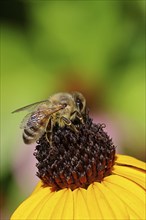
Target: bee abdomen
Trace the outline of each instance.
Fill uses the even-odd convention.
[[[35,131],[30,128],[26,128],[28,129],[24,129],[24,133],[30,137],[33,137],[36,133],[38,130],[38,129]]]
[[[23,140],[25,144],[29,144],[34,143],[35,139],[26,135],[27,134],[23,133]]]
[[[40,128],[26,128],[25,130],[24,128],[23,136],[23,140],[25,144],[30,144],[35,142],[38,138],[39,136],[40,138],[40,134],[42,129]]]

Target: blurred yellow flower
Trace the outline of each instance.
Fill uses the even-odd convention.
[[[35,189],[28,199],[25,200],[16,210],[12,216],[10,220],[21,220],[19,219],[28,220],[33,219],[37,220],[41,220],[68,219],[66,220],[75,219],[77,220],[82,219],[131,219],[146,219],[145,206],[145,190],[146,186],[145,179],[145,174],[146,168],[145,163],[134,158],[128,156],[120,155],[116,155],[115,163],[112,169],[112,173],[108,176],[104,178],[101,182],[94,182],[89,185],[87,189],[81,188],[77,188],[73,191],[68,188],[62,189],[58,191],[51,191],[51,187],[42,187],[43,184],[41,180]]]

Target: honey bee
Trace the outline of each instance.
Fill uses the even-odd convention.
[[[74,119],[79,119],[81,123],[84,123],[83,116],[85,114],[86,106],[86,101],[84,97],[81,93],[77,92],[73,92],[71,93],[57,93],[51,96],[46,100],[34,103],[18,109],[12,112],[12,113],[21,112],[19,111],[29,110],[30,112],[26,115],[21,123],[20,128],[23,129],[23,140],[25,144],[30,144],[35,142],[39,140],[44,133],[46,133],[46,137],[47,141],[51,144],[52,140],[52,136],[53,128],[56,125],[63,127],[66,125],[70,127],[73,131],[77,132],[78,131],[76,127],[73,123]]]

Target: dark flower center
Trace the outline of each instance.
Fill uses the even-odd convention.
[[[44,182],[44,186],[48,186],[52,187],[52,190],[58,190],[64,188],[69,188],[73,190],[79,187],[86,188],[93,182],[96,181],[101,182],[105,176],[110,175],[112,167],[114,163],[115,157],[115,147],[113,144],[111,139],[103,129],[106,126],[103,124],[94,124],[90,118],[87,112],[84,118],[85,123],[83,124],[77,120],[73,122],[76,127],[78,132],[73,131],[69,126],[61,127],[55,125],[53,129],[52,144],[50,145],[46,138],[46,134],[43,135],[39,140],[34,154],[38,162],[36,165],[38,169],[37,176]]]

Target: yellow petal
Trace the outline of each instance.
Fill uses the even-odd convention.
[[[100,219],[129,219],[129,215],[123,202],[113,193],[107,188],[109,187],[104,186],[103,183],[94,183],[93,187],[94,189],[95,195],[98,202],[99,208],[101,211],[102,218]]]
[[[113,175],[106,177],[103,183],[109,190],[115,194],[115,196],[119,198],[125,205],[130,216],[130,219],[145,219],[146,215],[145,217],[145,190],[133,182],[123,177],[121,177],[116,175]]]
[[[67,219],[68,220],[69,219],[73,219],[73,214],[74,216],[73,211],[73,194],[71,190],[69,188],[66,192],[66,201],[65,201],[61,217],[61,219],[64,219],[62,220]]]
[[[49,198],[50,200],[52,195],[53,197],[53,192],[49,197],[48,194],[44,196],[42,200],[41,199],[37,205],[37,202],[34,208],[32,208],[32,209],[28,216],[27,215],[27,219],[38,219],[40,213],[43,207],[46,203],[48,200]]]
[[[100,209],[100,207],[99,202],[100,202],[97,198],[95,194],[95,190],[93,186],[93,184],[92,184],[88,187],[87,192],[87,200],[88,208],[90,215],[90,217],[91,219],[95,219],[99,220],[103,219],[102,216],[102,211],[104,211]]]
[[[146,163],[143,162],[135,158],[129,156],[123,155],[118,155],[117,153],[116,157],[117,155],[117,158],[115,162],[116,164],[127,165],[141,169],[146,170]]]
[[[145,179],[146,181],[146,176],[144,172],[140,172],[142,171],[136,169],[132,167],[121,166],[115,165],[114,166],[112,172],[112,173],[125,177],[130,180],[140,185],[141,187],[146,188],[146,184]]]
[[[116,175],[113,175],[106,177],[103,182],[104,185],[107,182],[112,183],[114,188],[114,185],[117,186],[118,186],[134,194],[137,199],[137,196],[139,200],[140,199],[144,204],[145,202],[145,190],[139,186],[135,183],[131,181],[126,178]]]
[[[73,217],[73,208],[71,194],[70,190],[66,189],[64,189],[57,192],[55,192],[53,196],[49,199],[46,202],[42,208],[39,214],[37,219],[46,219],[44,220],[53,219],[72,219]],[[70,213],[68,209],[67,213],[67,216],[64,215],[64,208],[70,209]],[[69,201],[69,204],[67,204],[67,201]],[[69,199],[68,197],[69,195]]]
[[[39,205],[45,203],[46,199],[50,199],[54,194],[55,193],[50,193],[50,192],[49,188],[42,188],[41,190],[31,196],[22,203],[16,210],[13,214],[11,218],[11,220],[19,220],[24,219],[22,220],[29,219],[28,216],[31,216],[31,219],[38,219],[36,217],[40,211],[42,207],[42,205]],[[35,215],[33,215],[34,211],[35,209],[36,211]],[[37,210],[36,208],[37,206]]]
[[[87,203],[87,192],[86,190],[82,188],[79,188],[73,191],[74,205],[74,219],[78,220],[80,219],[84,220],[82,219],[86,219],[89,220],[90,218],[90,216]]]

